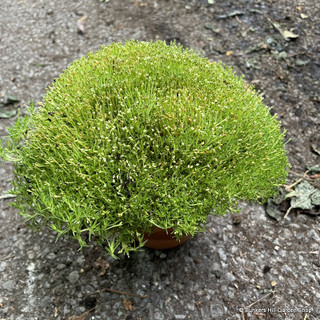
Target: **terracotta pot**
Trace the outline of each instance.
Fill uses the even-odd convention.
[[[182,244],[191,238],[191,235],[187,236],[183,236],[178,240],[174,237],[173,233],[173,229],[171,228],[166,231],[166,230],[158,228],[159,227],[154,227],[153,232],[150,234],[145,234],[144,239],[144,241],[148,240],[147,241],[145,245],[146,247],[160,250],[173,248],[178,246]]]

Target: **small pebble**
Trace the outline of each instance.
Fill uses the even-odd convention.
[[[79,273],[78,271],[74,271],[70,273],[68,277],[68,280],[72,283],[76,283],[79,279]]]

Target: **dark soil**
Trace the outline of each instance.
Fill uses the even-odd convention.
[[[66,319],[70,320],[109,319],[153,319],[157,320],[184,319],[320,319],[320,220],[318,210],[293,210],[283,219],[289,205],[287,201],[278,204],[279,221],[267,216],[265,207],[243,203],[240,216],[210,217],[206,231],[177,249],[166,252],[147,250],[116,261],[105,255],[104,249],[93,245],[79,252],[75,241],[65,239],[55,242],[55,234],[47,230],[37,233],[26,227],[23,221],[9,205],[10,199],[0,200],[0,319]],[[199,52],[210,59],[234,66],[236,72],[260,90],[266,104],[273,107],[287,133],[287,148],[289,160],[292,166],[288,184],[292,184],[310,167],[320,163],[320,99],[319,95],[320,73],[320,4],[318,0],[287,1],[283,0],[217,0],[210,4],[206,1],[158,0],[136,1],[32,0],[2,0],[0,15],[0,115],[4,110],[9,119],[0,119],[0,136],[7,135],[7,127],[17,118],[9,113],[32,100],[39,102],[46,89],[70,62],[104,45],[129,39],[176,41]],[[0,194],[10,189],[11,165],[0,167]],[[305,177],[315,186],[320,186],[316,173]]]

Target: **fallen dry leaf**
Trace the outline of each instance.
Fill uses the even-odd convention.
[[[280,24],[276,22],[274,22],[268,18],[266,18],[273,26],[282,36],[286,41],[290,41],[292,39],[299,37],[299,35],[294,33],[293,30],[294,29],[287,30],[283,30]]]
[[[106,271],[110,266],[110,265],[106,260],[105,261],[101,255],[95,262],[94,265],[97,268],[101,268],[100,276],[103,276],[106,272]]]
[[[226,54],[228,56],[232,55],[233,53],[233,51],[229,50],[231,51],[227,51]]]
[[[58,317],[59,313],[58,312],[58,308],[56,307],[53,309],[55,310],[54,315],[54,317]]]
[[[134,6],[138,6],[143,7],[148,6],[148,3],[143,2],[140,0],[141,1],[136,1],[134,2]]]
[[[125,306],[126,311],[130,311],[131,313],[132,309],[132,301],[127,299],[124,299],[123,302],[124,308]]]
[[[315,153],[319,155],[320,155],[320,151],[315,145],[311,145],[311,150]],[[319,51],[320,53],[320,50]]]
[[[68,320],[85,320],[85,318],[94,308],[91,309],[78,316],[74,316],[68,317]]]
[[[86,14],[85,16],[84,16],[77,20],[77,26],[80,33],[84,33],[84,29],[85,23],[88,17]]]
[[[290,41],[290,39],[294,39],[299,37],[299,35],[294,33],[291,31],[292,29],[290,31],[288,30],[282,30],[281,33],[284,38],[286,41]]]

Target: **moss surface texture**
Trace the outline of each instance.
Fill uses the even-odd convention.
[[[72,63],[48,89],[39,107],[29,106],[29,116],[20,117],[10,130],[10,135],[2,141],[1,154],[3,159],[14,163],[13,193],[17,196],[14,204],[32,226],[48,225],[60,235],[67,234],[79,240],[82,247],[93,237],[102,243],[111,254],[118,252],[128,253],[143,245],[142,238],[144,232],[151,232],[153,225],[165,229],[173,227],[177,239],[183,234],[194,234],[202,229],[210,213],[222,215],[236,206],[238,200],[264,200],[275,195],[278,187],[286,181],[288,163],[283,142],[284,136],[276,117],[270,114],[270,109],[264,105],[260,96],[228,67],[208,60],[189,50],[173,43],[169,46],[162,42],[143,42],[129,41],[124,44],[115,43]]]

